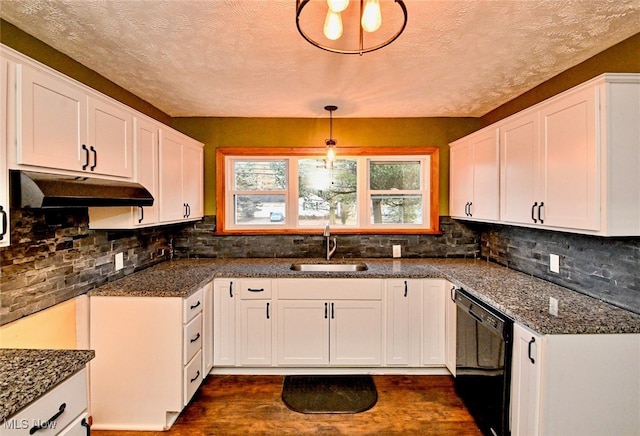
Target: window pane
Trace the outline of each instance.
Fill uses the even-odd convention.
[[[234,213],[236,225],[282,225],[285,221],[285,195],[234,195]]]
[[[422,195],[371,195],[371,214],[372,224],[422,224],[423,219],[422,214]]]
[[[235,190],[255,190],[259,191],[272,190],[282,190],[286,189],[286,161],[240,161],[236,160],[234,163],[234,170]]]
[[[420,190],[420,161],[370,161],[369,166],[370,190],[389,190],[393,189],[404,190]]]
[[[325,169],[323,159],[300,159],[298,163],[299,167],[298,178],[299,182],[298,205],[298,224],[304,226],[320,226],[327,223],[352,226],[357,225],[357,159],[336,159],[333,170]]]

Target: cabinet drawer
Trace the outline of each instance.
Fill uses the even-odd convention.
[[[189,363],[185,366],[183,375],[184,379],[183,381],[184,397],[184,405],[185,407],[194,394],[201,383],[203,378],[202,375],[202,366],[201,351],[198,351]]]
[[[261,279],[242,279],[240,282],[240,289],[241,299],[270,299],[272,294],[272,286],[271,279],[259,278]]]
[[[382,300],[382,279],[339,279],[335,278],[319,279],[309,279],[301,278],[299,279],[282,279],[278,280],[278,300],[291,299],[295,299],[350,300]]]
[[[201,349],[202,343],[202,316],[200,313],[185,326],[183,332],[184,336],[183,341],[184,346],[183,361],[185,364]]]
[[[88,430],[89,426],[88,421],[88,415],[86,412],[81,415],[71,424],[62,431],[58,436],[86,436],[90,434]]]
[[[35,434],[29,432],[36,424],[45,427],[34,433],[40,436],[57,434],[71,423],[87,409],[87,399],[86,370],[83,369],[47,393],[27,407],[2,423],[2,435],[7,436]],[[47,422],[53,418],[52,423]]]
[[[202,311],[203,301],[203,292],[201,288],[193,294],[185,299],[184,304],[183,318],[183,322],[186,323]]]

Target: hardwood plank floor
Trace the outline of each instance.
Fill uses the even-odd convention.
[[[292,411],[281,401],[282,376],[251,376],[211,375],[169,431],[165,432],[113,431],[92,431],[93,436],[200,436],[223,435],[300,435],[311,434],[334,435],[390,435],[481,436],[479,429],[463,404],[454,392],[453,379],[447,376],[374,376],[378,394],[378,401],[372,409],[358,414],[303,414]]]

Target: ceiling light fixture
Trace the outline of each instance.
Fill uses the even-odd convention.
[[[325,140],[326,148],[327,148],[326,153],[325,164],[325,168],[332,169],[336,158],[336,140],[332,139],[332,115],[333,111],[338,110],[337,106],[329,105],[324,107],[325,110],[329,111],[330,115],[330,138]]]
[[[296,23],[298,31],[308,42],[317,47],[330,52],[342,54],[362,54],[374,51],[389,45],[401,35],[406,27],[408,15],[406,7],[403,0],[353,0],[353,3],[359,3],[359,10],[355,7],[350,7],[350,0],[296,0]],[[327,8],[323,27],[319,18]],[[343,26],[343,17],[347,26]],[[384,27],[382,18],[385,14]],[[306,7],[307,11],[303,14]]]

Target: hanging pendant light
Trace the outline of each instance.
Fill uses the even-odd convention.
[[[337,106],[329,105],[324,107],[325,110],[329,111],[330,115],[330,138],[325,140],[326,148],[325,168],[329,169],[333,169],[334,163],[336,159],[336,140],[332,139],[332,115],[333,111],[338,110]]]
[[[380,0],[355,0],[351,2],[347,0],[296,0],[296,26],[302,37],[314,46],[330,52],[344,54],[357,54],[361,55],[387,46],[397,39],[403,32],[407,24],[408,16],[404,0],[382,0],[386,8],[381,8]],[[328,12],[324,16],[324,25],[317,14],[321,7],[320,3],[325,3]],[[307,5],[312,2],[319,5],[308,8],[308,12],[302,13]],[[399,10],[393,7],[393,5],[399,6]],[[383,12],[386,17],[383,24]]]

